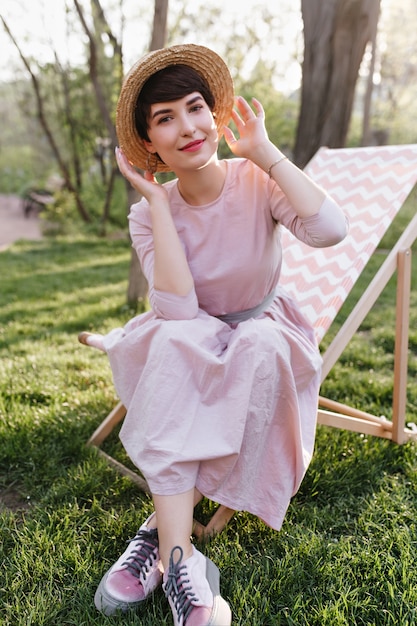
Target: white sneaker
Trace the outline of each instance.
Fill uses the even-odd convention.
[[[193,552],[192,556],[183,561],[183,551],[181,547],[177,546],[171,551],[169,569],[163,574],[163,589],[172,610],[174,621],[174,626],[231,626],[231,611],[229,605],[220,595],[220,574],[218,569],[212,561],[204,556],[192,546]]]
[[[94,599],[95,605],[98,610],[106,615],[113,615],[117,610],[126,611],[144,601],[162,582],[162,566],[159,554],[158,534],[157,529],[148,529],[148,524],[154,513],[141,526],[136,536],[129,541],[129,546],[103,577],[97,589]]]

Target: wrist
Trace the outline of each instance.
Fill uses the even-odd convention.
[[[152,214],[158,213],[161,214],[165,213],[170,214],[170,208],[169,203],[165,201],[161,201],[160,199],[156,199],[154,200],[150,200],[149,203],[149,209]]]
[[[276,146],[271,143],[269,143],[263,146],[259,146],[259,148],[256,155],[254,155],[253,162],[271,176],[272,170],[275,164],[277,165],[280,160],[285,160],[286,156]]]
[[[273,169],[277,166],[283,161],[288,159],[288,157],[284,155],[279,156],[276,160],[272,162],[267,171],[269,178],[272,178],[273,176]]]

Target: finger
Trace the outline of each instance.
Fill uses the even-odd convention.
[[[233,132],[229,127],[225,126],[223,129],[225,140],[229,147],[233,147],[232,146],[237,140]]]
[[[232,113],[232,119],[236,126],[239,133],[240,134],[244,128],[245,123],[240,115],[237,111],[233,110]]]
[[[119,147],[115,147],[115,154],[117,163],[120,170],[123,174],[129,171],[133,168],[132,167],[126,156],[123,152]]]
[[[150,182],[156,182],[156,180],[154,175],[151,171],[147,170],[144,172],[144,176],[145,180],[149,181]]]
[[[115,149],[115,155],[116,161],[120,169],[120,165],[122,158],[122,153],[120,148],[116,146]]]
[[[235,124],[238,135],[241,136],[244,134],[246,125],[249,120],[245,120],[243,119],[238,111],[233,110],[232,113],[232,121]]]
[[[116,147],[115,150],[115,154],[117,161],[121,163],[124,162],[128,163],[127,157],[125,155],[123,151],[120,147]]]
[[[236,105],[244,120],[246,121],[254,117],[254,113],[248,102],[241,96],[236,97]]]
[[[258,117],[263,118],[265,115],[264,110],[262,105],[256,98],[252,98],[252,102],[256,112],[257,116]]]

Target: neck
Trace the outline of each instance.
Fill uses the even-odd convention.
[[[226,163],[216,160],[216,161],[199,170],[190,172],[181,172],[178,176],[178,190],[186,203],[195,206],[199,206],[207,204],[217,199],[221,193],[224,185],[226,174]]]

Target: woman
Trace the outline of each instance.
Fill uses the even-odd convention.
[[[254,513],[275,529],[280,528],[291,497],[296,493],[313,454],[321,360],[311,327],[279,284],[282,251],[279,236],[281,224],[310,246],[322,247],[336,244],[347,235],[346,219],[338,206],[270,141],[265,129],[263,105],[253,98],[253,108],[241,97],[234,99],[232,79],[224,62],[212,51],[197,45],[184,45],[151,52],[130,70],[120,94],[116,120],[120,149],[115,151],[120,171],[144,198],[132,207],[129,217],[131,237],[149,285],[150,310],[104,337],[89,334],[83,341],[107,351],[117,390],[127,412],[120,436],[129,455],[148,481],[156,511],[144,522],[127,549],[103,577],[95,596],[96,607],[107,615],[134,606],[149,596],[161,583],[170,604],[175,626],[226,626],[232,623],[230,608],[219,592],[219,573],[215,565],[194,548],[190,540],[194,506],[203,495],[229,507]],[[235,159],[219,160],[217,150],[222,133]],[[158,171],[174,171],[176,179],[160,186],[153,175]],[[236,125],[236,135],[227,125],[231,118]],[[144,177],[133,166],[145,170]]]

